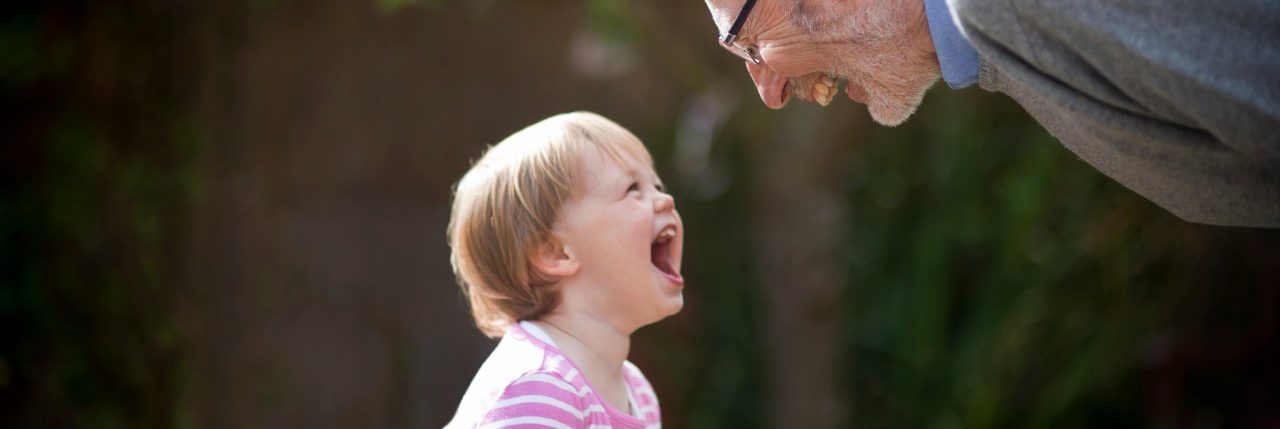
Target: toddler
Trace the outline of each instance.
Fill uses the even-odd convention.
[[[660,428],[660,407],[653,389],[640,370],[626,360],[633,331],[678,312],[683,306],[681,266],[683,228],[673,200],[654,171],[651,157],[639,139],[619,125],[591,112],[576,112],[554,116],[519,131],[488,150],[457,183],[448,234],[453,267],[480,331],[501,341],[476,374],[448,428],[497,427],[606,428]]]

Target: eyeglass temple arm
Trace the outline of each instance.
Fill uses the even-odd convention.
[[[746,0],[736,19],[724,37],[724,43],[732,43],[736,40],[739,33],[756,1],[757,0]]]

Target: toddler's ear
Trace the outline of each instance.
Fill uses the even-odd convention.
[[[573,275],[579,268],[579,262],[570,248],[560,240],[552,234],[536,246],[531,257],[533,266],[543,275],[555,278],[563,278]]]

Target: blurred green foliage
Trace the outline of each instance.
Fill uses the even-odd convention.
[[[1275,309],[1276,232],[1188,225],[1095,171],[1051,138],[1009,100],[986,94],[959,94],[935,88],[913,122],[924,125],[878,130],[851,163],[846,181],[850,211],[847,361],[856,419],[864,427],[930,427],[1158,426],[1171,423],[1149,408],[1150,372],[1177,359],[1170,354],[1214,352],[1200,348],[1207,340],[1184,328],[1228,314],[1243,315],[1223,331],[1237,334],[1275,323],[1266,315]],[[1188,415],[1240,415],[1230,401],[1206,403],[1179,399],[1179,408]],[[1214,394],[1247,398],[1263,393],[1246,382]],[[1254,369],[1241,365],[1237,381],[1246,381]]]
[[[180,262],[175,255],[180,216],[200,185],[192,167],[198,154],[200,132],[184,113],[181,99],[164,86],[173,71],[160,56],[110,69],[93,62],[90,54],[125,46],[163,50],[180,42],[162,37],[136,46],[134,41],[169,31],[153,10],[118,10],[99,16],[80,1],[6,5],[0,27],[0,82],[4,95],[3,197],[0,201],[0,377],[0,427],[171,427],[177,407],[183,335],[172,314],[172,288]],[[88,28],[89,21],[104,25]]]

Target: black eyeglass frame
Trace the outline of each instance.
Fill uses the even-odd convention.
[[[755,64],[759,64],[763,61],[754,47],[742,48],[735,44],[738,38],[738,34],[745,22],[757,0],[746,0],[736,19],[728,31],[723,33],[719,34],[718,39],[719,44],[731,53],[745,61],[749,61]]]

